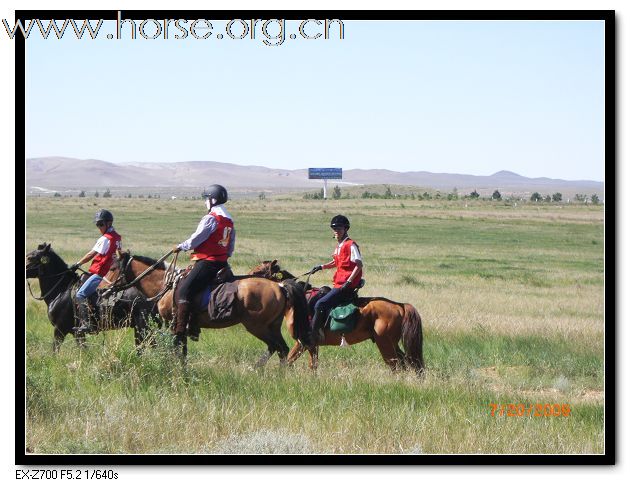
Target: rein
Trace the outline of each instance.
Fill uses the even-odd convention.
[[[111,287],[102,294],[107,295],[120,292],[132,287],[166,260],[174,251],[170,251],[158,260],[130,282],[120,286],[116,286],[119,280],[123,279],[125,274],[133,259],[133,256],[130,257],[125,267]],[[178,253],[174,253],[176,254],[165,272],[163,287],[158,294],[150,298],[146,298],[147,301],[152,302],[161,298],[172,286],[175,280],[176,268],[176,262],[178,257]]]
[[[107,291],[111,293],[123,291],[133,286],[151,272],[172,254],[173,251],[171,250],[159,259],[152,265],[150,266],[132,281],[128,283],[117,287],[113,286]],[[132,258],[130,258],[128,264],[125,268],[125,271],[130,263]],[[123,274],[121,271],[121,275]]]
[[[30,283],[27,278],[27,283],[31,296],[36,300],[41,301],[52,294],[55,289],[60,285],[65,278],[61,277],[46,294],[42,294],[40,297],[36,297],[33,292]],[[63,275],[72,272],[68,269],[54,275],[49,275],[44,277],[49,278]]]

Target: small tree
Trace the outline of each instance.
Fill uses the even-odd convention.
[[[260,192],[258,197],[261,201],[262,200],[266,199],[266,194],[264,192]]]
[[[530,200],[534,202],[538,202],[542,200],[542,197],[540,193],[536,192],[535,192],[531,195]]]
[[[333,190],[333,199],[340,199],[341,197],[341,189],[336,185]]]
[[[548,203],[549,203],[553,200],[552,199],[550,195],[546,195],[544,198],[544,201]]]
[[[59,192],[55,192],[54,195],[54,197],[61,197],[61,194]]]
[[[386,186],[385,195],[384,193],[384,198],[391,199],[389,198],[393,198],[392,191],[391,193],[391,188],[388,186]]]
[[[562,199],[562,194],[558,192],[552,195],[552,200],[555,202],[560,202]]]
[[[112,197],[111,192],[109,188],[107,188],[105,192],[103,194],[103,198],[110,198]]]
[[[79,197],[83,198],[86,197],[85,191],[83,189],[78,196]]]
[[[495,190],[492,195],[492,199],[495,200],[501,200],[501,193],[497,190]]]
[[[478,199],[480,196],[476,189],[468,195],[472,199]]]
[[[100,194],[99,195],[98,189],[96,192],[95,190],[94,197],[98,198]]]
[[[588,197],[584,194],[575,194],[575,200],[579,202],[586,202],[587,198]]]
[[[592,204],[594,205],[598,205],[600,201],[598,195],[596,194],[592,194],[591,199]]]

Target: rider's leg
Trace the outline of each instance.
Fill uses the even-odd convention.
[[[74,331],[78,333],[92,333],[97,330],[95,322],[91,315],[92,311],[89,300],[96,292],[97,288],[102,281],[102,277],[96,274],[93,274],[87,279],[76,294],[76,299],[78,307],[78,315],[79,325],[73,328]]]
[[[195,295],[206,288],[215,277],[219,270],[227,265],[227,263],[218,262],[203,260],[198,260],[189,274],[182,282],[179,289],[177,318],[175,330],[175,334],[180,341],[187,332],[192,341],[197,341],[200,333],[200,329],[196,321],[191,317],[191,312],[190,303]]]
[[[320,299],[316,302],[312,323],[311,332],[307,342],[304,343],[307,345],[315,345],[323,342],[324,335],[323,328],[330,311],[341,301],[344,295],[340,288],[334,288]]]

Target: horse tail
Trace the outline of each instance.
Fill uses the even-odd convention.
[[[295,280],[287,280],[282,283],[289,305],[293,308],[294,330],[294,338],[297,339],[303,338],[308,332],[308,307],[306,297],[303,289]]]
[[[403,317],[402,326],[402,337],[405,354],[405,360],[406,364],[413,368],[420,376],[424,371],[423,348],[422,321],[420,316],[416,309],[410,304],[404,304],[404,308],[405,312]]]

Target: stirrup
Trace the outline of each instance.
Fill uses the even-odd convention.
[[[89,323],[83,323],[79,326],[75,327],[74,326],[72,330],[76,333],[79,334],[90,334],[97,333],[97,329],[98,330],[96,326]]]

